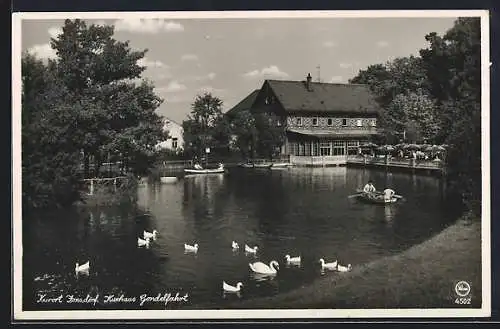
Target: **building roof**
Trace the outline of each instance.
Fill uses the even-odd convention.
[[[230,116],[233,115],[238,112],[244,110],[249,110],[252,106],[257,96],[260,91],[260,89],[256,89],[247,96],[241,101],[225,113],[225,114]]]
[[[289,112],[324,112],[376,114],[379,109],[378,104],[367,86],[359,84],[350,84],[310,82],[310,87],[308,91],[305,81],[267,80],[266,81],[285,110]]]

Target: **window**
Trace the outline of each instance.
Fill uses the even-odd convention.
[[[333,120],[330,118],[327,119],[327,124],[328,126],[332,126],[333,124]]]
[[[319,144],[320,151],[320,155],[323,156],[330,156],[331,154],[331,146],[329,142],[323,142]]]
[[[315,142],[313,144],[313,154],[311,155],[315,156],[318,156],[319,154],[319,143]]]
[[[173,149],[177,149],[178,145],[178,138],[172,138],[172,147]]]
[[[302,124],[302,119],[303,118],[299,117],[297,118],[296,119],[296,125],[301,126]]]
[[[318,126],[318,118],[312,118],[312,125],[314,126]]]
[[[276,124],[279,128],[282,124],[280,119],[278,119],[276,123]]]
[[[376,120],[374,119],[371,120],[371,125],[372,127],[376,127]]]
[[[358,154],[358,149],[359,141],[347,141],[347,151],[348,155],[354,155]]]
[[[342,126],[347,126],[347,119],[342,119]]]
[[[345,155],[345,150],[344,141],[334,141],[333,144],[333,155],[336,156]]]
[[[357,127],[361,127],[362,125],[362,120],[361,119],[357,119],[356,122]]]

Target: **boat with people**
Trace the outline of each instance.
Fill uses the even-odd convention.
[[[220,163],[217,168],[204,168],[199,165],[195,165],[195,167],[193,168],[185,168],[184,171],[187,174],[209,174],[220,173],[224,173],[225,171],[224,164]]]
[[[287,169],[292,165],[288,162],[281,162],[279,163],[273,163],[270,168],[271,169]]]
[[[365,202],[373,204],[383,204],[385,205],[395,203],[400,199],[402,198],[401,196],[397,195],[395,195],[389,199],[386,199],[383,192],[377,192],[379,191],[366,193],[362,189],[358,189],[356,194],[352,195],[352,197],[356,197],[357,199],[362,201]]]

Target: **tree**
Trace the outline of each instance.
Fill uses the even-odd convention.
[[[278,122],[280,122],[278,117],[272,113],[264,112],[254,113],[255,122],[255,126],[257,133],[257,138],[256,151],[261,156],[267,157],[272,159],[274,157],[279,153],[279,148],[283,145],[285,138],[285,133],[283,125]]]
[[[207,92],[202,95],[197,95],[191,106],[191,111],[187,119],[182,122],[184,132],[183,135],[187,153],[192,156],[196,156],[200,158],[204,156],[206,148],[213,148],[221,154],[221,148],[227,148],[229,144],[229,125],[226,119],[223,118],[222,109],[223,102],[218,98]]]
[[[243,157],[248,158],[252,158],[256,155],[255,151],[258,132],[257,131],[255,119],[251,112],[248,110],[243,110],[245,111],[240,111],[234,114],[234,116],[231,121],[231,133],[234,137],[233,142],[233,147],[239,151]]]

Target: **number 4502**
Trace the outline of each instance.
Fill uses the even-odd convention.
[[[454,302],[455,302],[455,304],[463,305],[467,305],[471,304],[471,298],[467,297],[468,298],[462,297],[464,298],[456,298]]]

